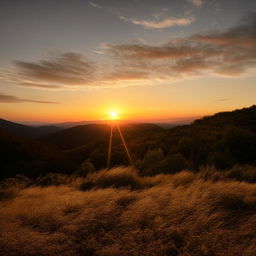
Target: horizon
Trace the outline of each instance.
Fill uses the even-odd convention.
[[[109,124],[109,122],[114,121],[118,122],[120,124],[155,124],[160,126],[163,125],[172,125],[176,126],[183,125],[187,125],[192,123],[197,120],[204,119],[202,118],[214,116],[221,113],[228,113],[245,109],[248,109],[256,106],[254,103],[253,105],[244,107],[239,109],[233,109],[229,111],[222,111],[207,115],[200,116],[194,117],[189,117],[185,118],[185,117],[170,119],[158,119],[154,120],[142,119],[134,120],[124,119],[120,118],[119,113],[117,118],[111,118],[111,114],[110,112],[108,118],[100,120],[77,120],[71,121],[47,122],[39,121],[13,120],[5,119],[1,117],[0,118],[0,119],[11,122],[28,126],[35,127],[45,126],[56,125],[56,126],[61,125],[68,127],[72,127],[78,125],[101,124]],[[68,126],[71,125],[73,126]]]
[[[207,0],[156,1],[134,0],[122,2],[115,0],[104,1],[100,0],[90,0],[60,1],[52,0],[38,1],[28,0],[24,2],[14,0],[1,2],[0,15],[0,49],[1,53],[0,64],[0,117],[16,122],[36,122],[51,123],[87,121],[108,119],[108,112],[113,109],[119,111],[121,119],[134,121],[157,122],[192,119],[210,115],[220,112],[243,108],[255,104],[256,88],[256,64],[255,59],[256,39],[256,3],[252,0],[211,1]]]
[[[194,121],[195,120],[202,118],[209,115],[204,115],[206,116],[189,117],[185,117],[169,119],[140,119],[136,120],[122,119],[118,119],[119,124],[120,123],[143,123],[164,124],[188,124]],[[112,119],[105,118],[107,119],[97,120],[72,120],[53,122],[46,122],[38,120],[15,120],[7,119],[0,117],[0,119],[1,119],[12,122],[26,125],[31,126],[37,126],[65,124],[74,123],[80,123],[84,122],[84,123],[88,122],[88,124],[107,123]]]

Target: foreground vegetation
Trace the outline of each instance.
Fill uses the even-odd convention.
[[[256,187],[255,182],[256,168],[248,166],[236,166],[232,169],[227,171],[217,171],[212,167],[205,168],[196,173],[185,171],[172,175],[162,174],[154,176],[141,176],[132,168],[119,167],[109,170],[103,170],[85,175],[78,173],[71,176],[55,174],[49,174],[32,180],[22,176],[5,180],[1,184],[0,197],[0,249],[1,255],[10,256],[50,256],[61,255],[65,256],[100,255],[105,256],[126,255],[171,256],[180,255],[185,256],[208,255],[233,255],[254,256],[256,249]]]

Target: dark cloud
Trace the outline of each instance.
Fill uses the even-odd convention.
[[[29,87],[48,88],[54,88],[52,89],[61,88],[67,86],[85,86],[89,84],[92,84],[95,79],[95,65],[91,62],[86,59],[83,55],[75,53],[65,53],[59,56],[54,56],[47,60],[42,60],[37,63],[33,62],[15,61],[16,73],[16,84],[23,86]]]
[[[8,95],[0,93],[0,103],[20,103],[29,102],[33,103],[50,104],[58,104],[57,102],[47,101],[35,100],[25,99],[10,95]]]
[[[227,31],[222,33],[211,33],[204,35],[194,35],[192,38],[199,41],[212,44],[214,45],[225,46],[240,47],[238,48],[248,49],[255,48],[256,44],[256,13],[252,13],[254,14],[247,15],[249,16],[243,20],[242,24]]]

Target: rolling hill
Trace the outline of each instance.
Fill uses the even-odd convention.
[[[63,128],[56,126],[43,126],[33,127],[17,123],[9,121],[4,119],[0,119],[0,128],[6,131],[17,135],[25,138],[33,138],[33,139],[48,135],[49,134],[60,130]]]
[[[106,124],[91,124],[87,125],[81,125],[70,128],[53,133],[43,139],[48,142],[56,145],[65,150],[75,148],[89,143],[96,142],[96,141],[100,142],[104,141],[104,142],[108,141],[109,137],[110,130],[110,126]],[[153,133],[157,133],[163,131],[163,129],[156,125],[152,124],[124,124],[120,126],[126,139],[131,140]]]

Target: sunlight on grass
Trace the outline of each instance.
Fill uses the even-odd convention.
[[[10,256],[28,255],[53,256],[61,255],[70,256],[96,255],[101,256],[129,256],[133,255],[154,256],[186,255],[195,256],[201,255],[224,256],[242,255],[255,256],[256,193],[256,185],[232,180],[220,181],[205,180],[195,173],[186,171],[171,175],[140,176],[138,172],[132,168],[115,167],[117,168],[91,173],[85,178],[75,177],[64,185],[42,187],[36,184],[26,188],[21,185],[14,195],[11,188],[5,193],[12,193],[8,198],[5,194],[0,203],[0,247],[1,255]],[[12,183],[11,186],[18,187]]]

